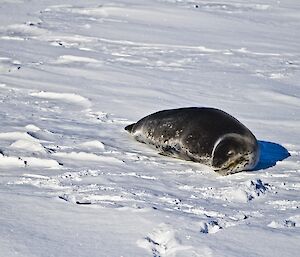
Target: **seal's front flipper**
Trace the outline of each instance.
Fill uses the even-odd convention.
[[[164,151],[157,153],[162,156],[172,157],[171,156],[173,155],[169,152]]]
[[[166,147],[162,147],[164,148],[160,150],[162,150],[159,154],[163,156],[173,157],[177,157],[179,153],[175,148],[168,146]]]

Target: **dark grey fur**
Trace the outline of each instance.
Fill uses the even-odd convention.
[[[248,128],[247,128],[235,118],[223,111],[212,108],[203,108],[191,107],[177,109],[165,110],[154,113],[143,118],[137,122],[126,127],[125,129],[132,134],[140,142],[154,146],[164,155],[202,163],[211,166],[218,172],[225,175],[253,168],[257,164],[259,156],[259,149],[257,141],[255,137]]]

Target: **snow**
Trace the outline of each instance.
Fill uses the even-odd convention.
[[[63,101],[67,103],[74,104],[82,105],[82,106],[87,108],[90,107],[90,101],[87,99],[79,95],[67,93],[62,93],[44,92],[40,92],[36,93],[31,93],[30,95],[38,98],[54,100]]]
[[[299,1],[253,0],[204,1],[176,0],[121,0],[111,1],[53,0],[40,1],[6,0],[0,4],[0,203],[0,256],[212,256],[298,256],[300,249],[300,175],[300,104]],[[123,127],[155,111],[189,106],[205,106],[219,108],[231,114],[247,126],[258,138],[261,149],[260,162],[254,170],[224,177],[218,175],[204,165],[161,156],[154,150],[133,140]]]

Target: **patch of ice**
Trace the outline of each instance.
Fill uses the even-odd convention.
[[[274,201],[269,201],[266,203],[275,206],[273,207],[279,210],[283,210],[296,209],[300,208],[300,201],[292,200],[278,200]]]
[[[20,139],[22,140],[18,140],[11,144],[10,147],[16,149],[21,149],[27,151],[43,153],[46,153],[46,151],[44,147],[38,142],[26,140]]]
[[[28,130],[26,131],[35,132],[36,132],[40,130],[40,128],[32,124],[30,124],[24,127]]]
[[[57,160],[49,159],[44,159],[32,157],[22,157],[22,161],[23,159],[26,165],[26,166],[38,168],[51,168],[55,169],[60,168],[61,164],[56,161]]]
[[[256,179],[256,180],[247,181],[247,182],[243,184],[240,188],[231,188],[227,190],[226,189],[225,197],[230,201],[237,202],[241,202],[245,203],[250,201],[265,194],[269,189],[269,185],[265,183],[263,183],[260,179]]]
[[[30,38],[35,38],[39,36],[44,36],[48,34],[50,32],[46,30],[38,27],[36,26],[31,26],[28,24],[13,24],[5,27],[0,27],[0,31],[2,31],[6,33],[6,36],[8,36],[11,38],[17,38],[14,40],[20,40],[23,38],[24,40]]]
[[[3,140],[14,141],[21,140],[25,140],[33,142],[38,140],[32,137],[28,134],[24,132],[2,132],[4,133],[0,133],[0,139]]]
[[[276,221],[272,221],[272,222],[268,224],[268,227],[275,228],[288,228],[295,227],[296,225],[296,223],[294,221],[290,220],[285,220],[283,221],[279,221],[281,222]]]
[[[100,151],[98,150],[103,151],[105,150],[105,145],[101,142],[97,140],[92,140],[94,141],[89,141],[82,143],[79,145],[80,149],[92,151]]]
[[[54,100],[58,100],[64,102],[81,105],[87,108],[91,107],[91,103],[88,99],[77,94],[71,93],[64,93],[48,92],[42,91],[40,92],[35,92],[30,94],[31,96],[44,99]]]
[[[44,168],[51,168],[56,169],[60,167],[60,165],[57,161],[50,159],[44,159],[32,157],[24,157],[6,156],[0,155],[0,167],[25,167]]]
[[[26,39],[22,37],[14,36],[1,36],[0,38],[4,40],[10,40],[21,41],[25,41]]]
[[[58,60],[55,62],[58,64],[67,64],[76,62],[85,63],[99,63],[100,61],[93,58],[79,56],[67,55],[62,55],[64,56],[59,56]]]
[[[85,161],[90,162],[88,161],[97,162],[106,162],[119,163],[123,163],[122,161],[114,157],[109,156],[97,155],[92,153],[82,152],[69,152],[71,153],[63,152],[58,152],[51,154],[55,157],[59,157],[58,158],[81,161]]]
[[[175,232],[175,230],[170,226],[166,224],[162,223],[157,227],[143,239],[137,241],[138,246],[147,250],[153,254],[153,256],[176,256],[177,252],[180,251],[185,251],[192,248],[191,246],[187,246],[181,245],[181,244],[176,237]]]
[[[259,179],[251,180],[240,184],[236,184],[233,186],[229,186],[221,188],[205,187],[202,188],[198,187],[183,185],[178,188],[188,191],[197,192],[206,198],[212,198],[219,199],[230,202],[246,203],[255,199],[265,194],[270,188],[268,184],[263,182]]]
[[[300,215],[295,215],[293,216],[292,216],[288,219],[293,222],[294,222],[296,227],[300,227]]]
[[[200,228],[200,232],[205,234],[209,234],[212,233],[212,234],[216,233],[221,229],[223,228],[217,223],[219,222],[215,221],[203,222],[205,221],[199,223]]]
[[[34,138],[40,140],[44,141],[53,142],[61,138],[62,136],[62,135],[50,132],[51,131],[45,130],[37,130],[35,131],[28,131],[27,133]]]
[[[15,167],[24,167],[25,165],[24,161],[20,158],[16,157],[10,157],[8,156],[0,155],[0,167],[4,168]]]

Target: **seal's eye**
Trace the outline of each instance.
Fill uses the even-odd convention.
[[[227,157],[228,156],[230,157],[234,155],[234,151],[233,150],[229,150],[227,153]]]

